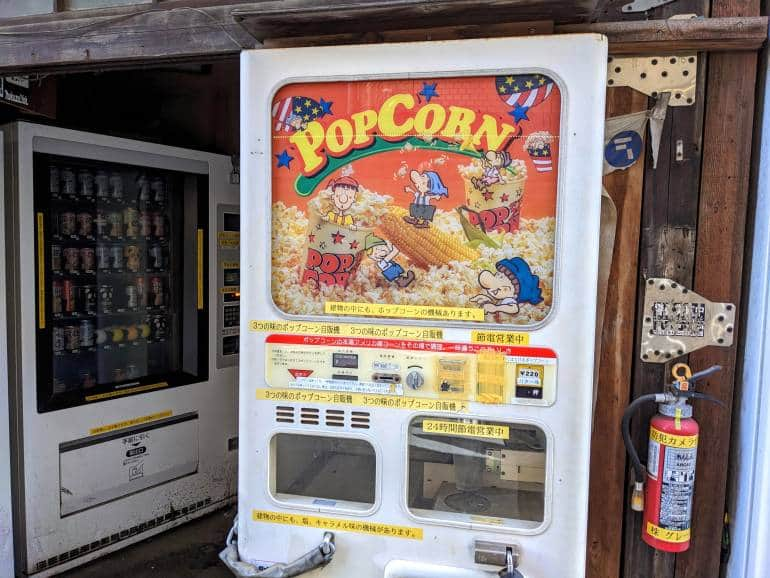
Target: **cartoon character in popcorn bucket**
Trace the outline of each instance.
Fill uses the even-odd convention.
[[[486,232],[514,232],[519,229],[521,207],[527,175],[526,166],[522,160],[512,159],[507,150],[495,151],[489,150],[482,156],[480,166],[477,163],[471,168],[482,174],[471,174],[465,177],[466,200],[469,222]]]
[[[308,248],[301,278],[301,284],[312,283],[318,286],[335,286],[346,287],[355,273],[360,263],[365,240],[370,231],[356,222],[351,212],[359,191],[359,183],[349,176],[342,176],[328,183],[330,205],[327,210],[320,213],[311,210],[307,233]]]

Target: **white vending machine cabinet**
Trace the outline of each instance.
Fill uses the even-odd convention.
[[[244,278],[240,378],[239,517],[224,558],[236,573],[299,561],[309,577],[489,578],[510,564],[510,577],[584,576],[592,397],[607,39],[597,35],[572,36],[246,51],[242,56],[242,193]]]
[[[21,122],[5,127],[5,275],[8,311],[8,349],[16,569],[26,575],[53,575],[177,525],[228,503],[236,493],[237,441],[237,331],[229,321],[239,308],[239,234],[238,185],[231,185],[231,160],[219,155]]]

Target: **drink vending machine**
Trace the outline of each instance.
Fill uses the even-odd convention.
[[[240,576],[416,577],[583,576],[585,555],[606,57],[606,40],[597,34],[554,38],[505,39],[250,51],[242,55],[243,257],[244,261],[240,409],[239,516],[221,558]]]
[[[229,157],[28,123],[5,126],[5,276],[8,310],[8,350],[16,570],[27,575],[52,575],[176,525],[227,503],[235,495],[238,328],[239,286],[239,233],[238,186],[231,184],[232,165]]]

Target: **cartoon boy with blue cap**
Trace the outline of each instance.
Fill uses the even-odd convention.
[[[414,194],[414,202],[410,204],[409,215],[403,217],[406,222],[420,228],[426,228],[430,226],[430,222],[433,220],[436,208],[430,204],[430,199],[435,198],[448,197],[448,190],[437,173],[433,171],[425,171],[423,174],[413,169],[410,173],[410,178],[414,187],[406,186],[405,191]]]
[[[485,269],[478,275],[478,282],[482,289],[482,293],[471,298],[470,301],[482,307],[486,313],[498,313],[517,314],[519,310],[519,303],[525,303],[538,304],[543,301],[542,294],[539,284],[539,277],[533,274],[529,266],[525,260],[519,257],[500,260],[495,265],[497,272],[495,273]]]

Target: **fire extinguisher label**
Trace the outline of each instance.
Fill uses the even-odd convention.
[[[661,503],[659,524],[662,528],[674,530],[685,530],[689,528],[696,467],[697,447],[685,448],[666,447],[663,462],[663,470],[661,478]]]
[[[647,471],[649,476],[656,479],[658,478],[660,457],[660,443],[650,438],[648,446],[648,456]]]

